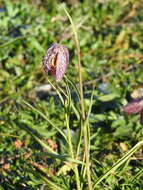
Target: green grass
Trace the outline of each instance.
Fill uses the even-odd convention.
[[[141,0],[125,0],[118,1],[85,0],[74,5],[66,4],[66,9],[70,15],[76,27],[80,45],[81,59],[81,66],[80,70],[83,82],[83,91],[84,98],[83,102],[86,115],[86,132],[85,130],[82,118],[80,96],[77,90],[81,84],[78,75],[77,41],[76,45],[72,26],[68,18],[59,1],[55,0],[47,1],[20,1],[0,0],[0,64],[0,190],[14,190],[21,189],[34,190],[49,189],[60,190],[89,189],[89,176],[87,179],[87,174],[91,176],[92,184],[92,189],[119,190],[141,190],[143,186],[142,154],[143,134],[143,128],[139,121],[139,115],[130,115],[128,116],[123,113],[122,108],[131,98],[130,94],[139,84],[143,83],[143,77],[142,73],[143,67],[143,57],[142,53],[143,49],[143,32],[142,28],[143,22],[143,6]],[[42,59],[47,49],[54,41],[64,45],[69,49],[70,55],[70,63],[65,77],[58,85],[51,76],[44,74],[42,66]],[[87,134],[87,152],[90,148],[90,175],[86,169],[88,168],[85,156],[85,140],[83,136]],[[41,86],[49,84],[47,91],[40,91]]]

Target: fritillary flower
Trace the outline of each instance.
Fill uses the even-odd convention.
[[[48,74],[50,72],[52,76],[56,79],[56,82],[62,81],[61,80],[63,77],[66,71],[67,67],[69,63],[69,53],[67,48],[62,45],[55,43],[53,44],[52,44],[50,48],[47,50],[46,55],[43,60],[43,64],[45,72]]]
[[[143,95],[142,91],[143,93],[143,88],[141,88],[143,87],[139,88],[133,91],[132,95],[131,93],[132,98],[134,98],[132,101],[125,106],[123,107],[123,111],[128,114],[131,114],[140,113],[140,121],[142,125],[143,123]]]
[[[123,107],[123,111],[127,113],[128,114],[132,114],[141,112],[143,109],[143,99],[134,99],[133,101],[129,103],[125,106]]]

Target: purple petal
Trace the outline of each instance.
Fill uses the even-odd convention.
[[[69,63],[69,53],[67,48],[59,44],[55,43],[47,50],[46,55],[43,60],[43,66],[46,73],[48,74],[49,70],[50,72],[55,78],[57,82],[61,81],[61,79],[62,79],[64,75],[66,70]]]
[[[46,53],[46,55],[43,60],[43,66],[46,73],[48,73],[51,69],[51,62],[54,57],[55,57],[58,52],[58,51],[57,47],[56,49],[57,43],[55,43],[51,45],[50,48],[49,47]]]
[[[69,63],[69,56],[68,49],[66,47],[62,46],[61,45],[59,53],[57,57],[57,61],[56,76],[56,80],[57,82],[61,81],[61,80],[63,77],[66,71],[67,67]]]
[[[127,113],[128,114],[132,114],[140,112],[143,108],[143,100],[141,99],[137,99],[133,100],[130,104],[129,102],[124,108],[123,106],[123,111]]]

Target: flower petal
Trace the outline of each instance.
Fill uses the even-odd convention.
[[[48,73],[51,69],[51,65],[52,67],[51,62],[52,64],[52,59],[54,59],[54,58],[58,52],[58,51],[57,47],[56,49],[57,43],[55,43],[51,45],[50,48],[49,47],[46,53],[46,55],[43,60],[43,66],[46,73]]]
[[[56,80],[58,82],[62,80],[60,79],[62,79],[64,75],[66,70],[69,63],[69,53],[67,48],[59,44],[55,43],[47,50],[46,55],[43,60],[43,66],[46,73],[48,74],[49,71]]]
[[[133,100],[130,104],[129,102],[124,108],[123,106],[123,111],[127,113],[128,114],[132,114],[140,112],[143,108],[143,100],[141,99],[137,99]]]
[[[61,81],[61,80],[63,77],[66,71],[67,67],[69,63],[69,53],[67,48],[63,46],[60,46],[60,50],[57,57],[57,61],[56,76],[56,80],[57,82]]]

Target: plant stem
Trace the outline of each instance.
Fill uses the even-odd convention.
[[[78,67],[79,81],[80,95],[81,105],[82,115],[82,119],[85,120],[85,111],[84,107],[83,92],[83,86],[82,81],[81,66],[81,61],[80,50],[80,46],[77,34],[76,29],[71,17],[65,8],[64,9],[71,23],[75,37],[75,41],[77,50],[78,62]]]
[[[67,113],[66,114],[65,116],[67,129],[68,137],[68,141],[71,157],[73,159],[74,159],[74,155],[73,148],[72,144],[71,135],[69,124],[69,117]],[[81,190],[80,183],[80,181],[78,169],[76,165],[75,164],[73,169],[76,177],[76,181],[77,189],[80,190]]]
[[[89,151],[89,146],[88,135],[88,131],[87,126],[85,120],[86,120],[85,113],[84,105],[83,92],[82,74],[81,71],[81,61],[80,50],[80,46],[77,33],[76,28],[70,15],[64,7],[64,10],[66,13],[71,23],[73,31],[75,37],[75,41],[77,50],[78,62],[78,70],[79,78],[80,98],[81,106],[82,116],[81,114],[82,122],[82,126],[84,138],[84,143],[86,162],[86,169],[87,173],[88,189],[91,190],[92,190],[92,186],[90,172],[90,167],[89,156],[90,158]]]

